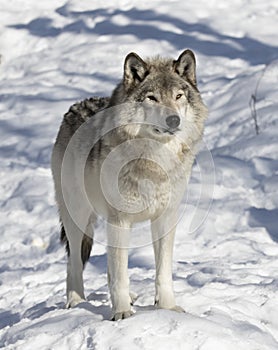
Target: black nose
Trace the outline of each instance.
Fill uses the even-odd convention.
[[[171,129],[176,129],[180,124],[180,117],[177,115],[171,115],[166,118],[166,122],[167,126]]]

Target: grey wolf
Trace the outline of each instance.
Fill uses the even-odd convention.
[[[67,279],[67,306],[72,307],[85,300],[82,274],[85,265],[89,258],[93,242],[93,227],[98,216],[105,218],[107,225],[108,284],[112,303],[112,321],[132,316],[132,295],[129,290],[128,267],[128,245],[129,231],[134,223],[150,220],[156,267],[155,294],[155,305],[160,308],[182,311],[175,301],[172,279],[172,261],[174,238],[179,206],[186,188],[191,169],[197,150],[197,145],[202,136],[207,112],[197,87],[195,55],[191,50],[184,50],[177,60],[159,57],[149,58],[144,60],[134,53],[129,53],[125,59],[123,78],[110,97],[98,97],[87,99],[72,106],[64,116],[52,153],[52,170],[61,224],[61,239],[66,245],[68,256]]]

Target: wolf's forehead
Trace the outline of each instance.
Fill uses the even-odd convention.
[[[161,72],[157,73],[155,72],[151,74],[147,77],[147,78],[144,85],[144,90],[153,91],[158,91],[163,94],[164,93],[165,94],[173,92],[177,90],[183,90],[187,88],[187,86],[186,81],[180,78],[177,74],[170,72]]]

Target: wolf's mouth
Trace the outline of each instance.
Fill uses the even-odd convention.
[[[160,135],[166,134],[170,135],[174,135],[179,129],[169,129],[154,127],[153,130],[155,134]]]

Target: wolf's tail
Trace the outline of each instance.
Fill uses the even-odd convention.
[[[83,267],[84,269],[85,265],[89,259],[91,252],[93,243],[93,239],[87,235],[85,233],[83,236],[81,248],[81,258],[83,263]],[[69,257],[70,254],[70,251],[69,242],[67,238],[65,230],[63,224],[61,224],[60,240],[63,245],[64,243],[66,247],[66,251]]]

